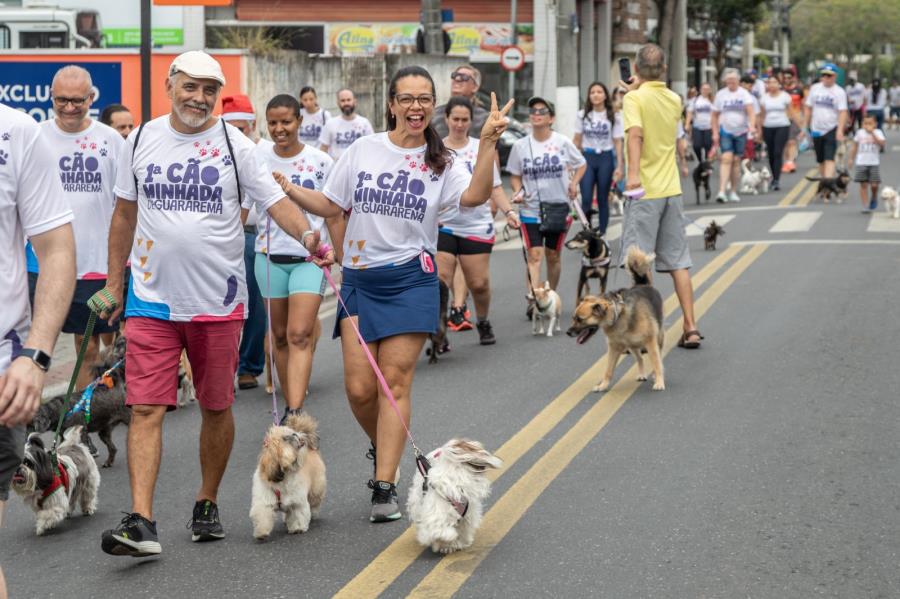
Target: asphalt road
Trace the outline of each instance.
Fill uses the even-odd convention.
[[[472,550],[443,559],[419,550],[407,529],[408,521],[376,526],[369,523],[367,441],[354,422],[344,396],[338,343],[320,342],[307,409],[319,419],[330,488],[320,517],[306,534],[288,537],[280,527],[268,543],[254,542],[248,517],[251,477],[272,404],[261,389],[237,394],[237,437],[219,500],[227,540],[211,544],[192,544],[187,529],[198,480],[197,442],[199,413],[193,405],[166,418],[164,457],[155,506],[164,553],[157,559],[112,558],[99,551],[100,532],[115,524],[130,504],[125,459],[102,473],[100,508],[94,517],[73,517],[50,535],[35,537],[32,515],[15,496],[8,505],[5,530],[0,531],[0,557],[13,597],[323,597],[338,594],[347,597],[512,597],[900,597],[900,471],[897,336],[900,319],[900,221],[861,214],[855,190],[844,204],[819,205],[800,181],[811,160],[804,155],[799,173],[784,177],[784,192],[745,198],[741,204],[695,206],[691,189],[687,195],[690,220],[717,218],[728,231],[715,252],[704,251],[701,235],[690,236],[700,328],[707,337],[699,352],[672,348],[680,330],[680,311],[668,300],[665,392],[635,382],[632,359],[625,359],[608,394],[590,393],[604,364],[605,342],[600,334],[585,347],[564,336],[534,338],[524,317],[523,260],[515,241],[500,245],[492,260],[496,347],[479,347],[476,332],[451,334],[452,350],[436,366],[420,360],[413,390],[413,429],[419,443],[430,448],[458,435],[481,440],[507,462],[497,476],[483,526]],[[900,135],[891,132],[881,172],[888,183],[900,184]],[[571,317],[578,258],[567,251],[561,288],[566,322]],[[410,452],[402,465],[402,497],[414,468]],[[655,279],[665,298],[673,293],[668,276]],[[627,284],[620,272],[610,285]],[[124,428],[114,438],[124,448]]]

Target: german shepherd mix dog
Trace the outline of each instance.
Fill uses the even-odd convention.
[[[692,175],[696,196],[696,203],[700,204],[700,193],[701,187],[704,191],[705,201],[709,202],[711,198],[711,191],[709,183],[713,170],[711,162],[707,160],[702,160],[694,169]]]
[[[649,356],[654,373],[653,390],[664,390],[665,386],[661,353],[664,341],[663,316],[663,301],[659,292],[651,284],[651,266],[655,255],[643,253],[637,246],[631,246],[625,263],[633,278],[633,286],[597,296],[588,296],[576,307],[572,325],[567,332],[567,336],[574,337],[579,344],[583,344],[602,328],[608,340],[608,368],[602,379],[592,390],[599,392],[607,390],[620,356],[629,351],[635,358],[639,370],[638,381],[647,380],[640,351],[645,350]]]
[[[716,243],[718,236],[724,236],[725,232],[724,228],[718,225],[713,219],[704,230],[704,234],[705,250],[716,250]]]
[[[610,249],[597,228],[584,228],[565,244],[568,249],[582,251],[581,266],[576,296],[576,305],[582,300],[586,293],[590,293],[589,279],[595,279],[599,280],[600,294],[605,293],[611,258]]]
[[[431,347],[426,349],[426,353],[429,357],[429,364],[434,364],[438,362],[438,355],[448,352],[450,348],[447,338],[447,324],[449,297],[449,287],[441,281],[439,284],[440,288],[439,317],[438,331],[430,335]]]
[[[822,200],[825,203],[829,203],[833,195],[839,204],[848,196],[848,189],[851,179],[849,173],[842,169],[837,172],[836,178],[829,178],[813,177],[807,176],[806,179],[812,181],[817,181],[818,183],[815,197]]]

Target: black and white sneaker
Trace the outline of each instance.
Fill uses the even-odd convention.
[[[115,529],[107,530],[102,533],[101,549],[108,554],[118,556],[145,557],[160,555],[161,547],[157,537],[156,523],[148,520],[137,513],[127,513]]]
[[[396,521],[402,517],[397,498],[396,486],[390,482],[370,480],[367,485],[372,490],[370,522],[377,523]]]
[[[192,519],[188,526],[192,531],[192,541],[197,542],[202,542],[222,539],[226,536],[224,530],[219,520],[218,506],[210,500],[203,500],[195,502]]]
[[[480,345],[492,345],[496,343],[496,339],[493,332],[492,326],[489,320],[479,320],[476,325],[479,335]]]

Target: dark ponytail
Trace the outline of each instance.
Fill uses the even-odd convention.
[[[451,160],[451,152],[444,144],[440,136],[429,121],[424,133],[426,144],[426,148],[424,160],[426,165],[437,175],[442,175]],[[421,77],[427,79],[430,84],[432,95],[436,95],[434,81],[427,70],[419,66],[410,66],[399,69],[390,80],[388,103],[386,107],[386,119],[388,132],[396,129],[397,124],[396,120],[389,107],[396,95],[397,84],[399,80],[408,77]]]

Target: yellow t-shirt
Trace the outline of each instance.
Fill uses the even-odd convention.
[[[682,114],[682,103],[680,97],[666,87],[663,81],[646,81],[637,90],[627,93],[624,98],[623,108],[626,137],[625,147],[627,160],[627,132],[632,127],[642,127],[643,140],[639,171],[642,186],[645,191],[644,199],[655,199],[678,196],[682,193],[676,161],[676,146],[677,124]]]

